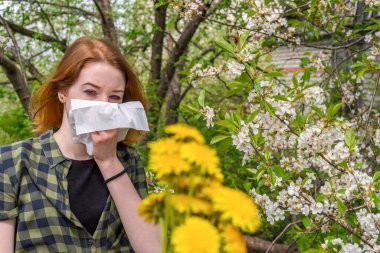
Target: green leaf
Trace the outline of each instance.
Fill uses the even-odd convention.
[[[379,68],[380,70],[380,63],[375,63],[371,66],[378,70]]]
[[[249,192],[251,190],[252,186],[250,182],[245,182],[243,185],[244,188],[246,192]]]
[[[331,121],[335,115],[340,109],[342,105],[342,103],[340,103],[333,105],[333,104],[329,106],[329,108],[327,110],[327,117],[329,121]]]
[[[162,0],[158,1],[158,2],[154,4],[154,7],[155,9],[160,7],[161,6],[166,5],[168,2],[168,0]]]
[[[205,92],[203,89],[200,93],[200,94],[198,98],[198,102],[200,106],[204,107],[205,105]]]
[[[380,197],[374,192],[373,191],[372,195],[375,206],[378,211],[380,211]]]
[[[349,67],[354,68],[361,67],[365,64],[362,62],[357,62],[353,64]]]
[[[240,50],[244,48],[247,42],[248,36],[249,38],[250,31],[246,31],[248,32],[244,32],[243,35],[242,33],[239,39],[239,48]]]
[[[284,76],[285,75],[281,72],[275,71],[271,72],[269,72],[264,75],[266,77],[267,77],[271,78]]]
[[[269,161],[270,157],[270,152],[268,148],[265,152],[265,156],[264,154],[266,160]]]
[[[344,215],[347,209],[347,208],[343,201],[338,198],[337,199],[337,203],[338,211],[343,215]]]
[[[314,111],[321,117],[325,116],[324,115],[323,111],[319,108],[315,106],[311,106]]]
[[[357,218],[355,213],[351,212],[347,214],[346,215],[345,219],[348,224],[353,227],[356,227],[358,223]]]
[[[186,105],[185,104],[184,109],[189,111],[190,112],[195,112],[199,113],[199,109],[195,107],[192,105]]]
[[[266,109],[270,114],[275,115],[275,111],[273,107],[268,103],[265,101],[263,101],[264,105]]]
[[[322,202],[326,197],[327,196],[323,194],[319,194],[316,199],[316,202]]]
[[[293,85],[296,89],[298,87],[299,83],[296,75],[294,74],[292,78]]]
[[[324,249],[321,249],[311,248],[305,251],[302,252],[304,253],[327,253],[328,251]]]
[[[353,129],[351,129],[347,131],[345,135],[345,143],[350,150],[352,150],[352,147],[353,149],[356,143],[355,138],[355,133]]]
[[[294,2],[292,1],[287,3],[290,7],[295,8],[297,8],[297,4]]]
[[[370,20],[377,24],[379,27],[380,29],[380,21],[374,18],[370,18]]]
[[[357,75],[357,79],[359,79],[369,70],[366,68],[361,69],[360,71],[358,71]]]
[[[257,174],[256,179],[258,182],[260,180],[263,175],[265,171],[264,169],[262,170]]]
[[[274,96],[271,97],[277,100],[286,101],[288,102],[290,100],[285,96],[281,95],[276,95]]]
[[[227,42],[225,41],[215,41],[215,44],[220,48],[226,51],[232,53],[230,54],[234,54],[235,52],[235,51],[234,47]]]
[[[303,224],[305,227],[306,228],[310,226],[311,222],[311,221],[308,217],[304,217],[302,220]]]
[[[298,247],[301,252],[305,252],[306,250],[310,248],[311,244],[311,242],[310,237],[306,236],[302,236],[298,241],[297,239],[297,245]]]
[[[255,111],[248,116],[247,121],[248,122],[252,122],[258,114],[260,111],[259,109]]]
[[[316,7],[318,2],[317,0],[312,0],[310,5],[310,9],[313,10],[315,10]]]
[[[301,114],[297,114],[296,119],[297,124],[300,128],[301,127],[305,124],[305,120],[303,116]]]
[[[237,128],[233,122],[226,120],[221,120],[223,121],[219,121],[215,123],[216,125],[221,126],[228,127],[226,128],[233,129],[237,129]]]
[[[310,80],[311,75],[311,71],[310,70],[306,70],[304,73],[303,77],[302,75],[302,80],[305,82],[309,82]]]
[[[277,177],[282,177],[286,174],[285,173],[282,167],[281,166],[275,165],[273,168],[274,172],[276,173]]]
[[[343,189],[339,189],[338,192],[338,193],[343,194],[345,194],[346,190],[347,189],[341,188]]]
[[[374,174],[373,179],[373,181],[376,182],[380,177],[380,171],[378,171]]]
[[[218,136],[214,136],[211,140],[210,143],[211,145],[219,142],[225,139],[230,137],[231,136],[221,135],[216,135]]]
[[[241,90],[239,89],[231,89],[229,90],[225,93],[225,97],[230,97],[237,94],[241,93]]]
[[[346,157],[343,161],[337,164],[339,167],[346,169],[348,169],[348,161]]]
[[[259,84],[255,84],[254,86],[255,90],[258,94],[261,94],[262,90],[262,88]]]
[[[272,171],[271,172],[270,177],[271,180],[271,184],[274,185],[275,185],[275,184],[277,180],[276,174]]]

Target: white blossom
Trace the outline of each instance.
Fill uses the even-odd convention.
[[[240,76],[242,71],[245,67],[244,65],[236,62],[229,62],[228,64],[227,62],[228,73],[233,79],[237,77],[238,76]]]
[[[207,122],[207,128],[211,128],[209,127],[214,126],[213,117],[214,119],[215,115],[214,109],[208,106],[203,106],[205,107],[202,107],[200,111],[202,112],[200,113],[203,113],[204,118]]]

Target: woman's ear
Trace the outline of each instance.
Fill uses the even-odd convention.
[[[58,99],[59,99],[61,103],[66,103],[67,99],[66,101],[66,92],[65,90],[62,90],[58,91]]]

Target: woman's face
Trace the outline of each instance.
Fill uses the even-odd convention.
[[[75,99],[92,100],[115,103],[119,103],[123,102],[123,98],[125,87],[125,79],[123,74],[121,71],[109,64],[104,62],[93,62],[85,65],[81,71],[76,81],[65,91],[58,92],[58,96],[61,102],[66,103],[67,107],[69,107],[71,99]]]

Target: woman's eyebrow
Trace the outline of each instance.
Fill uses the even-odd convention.
[[[83,83],[82,86],[87,85],[93,86],[95,88],[100,89],[100,86],[96,85],[92,83],[86,82],[87,83]]]
[[[84,83],[83,82],[82,86],[87,85],[93,86],[95,88],[100,89],[101,87],[92,83],[88,82]],[[111,90],[114,92],[119,92],[124,93],[124,90]]]

